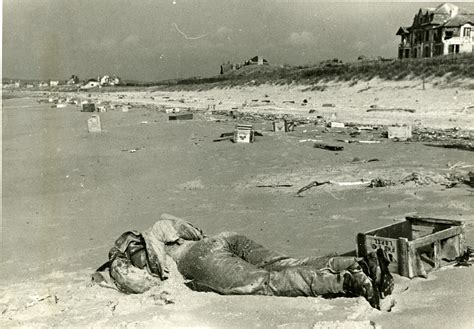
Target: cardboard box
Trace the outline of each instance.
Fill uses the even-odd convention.
[[[237,143],[253,143],[255,138],[255,134],[252,125],[237,125],[235,130],[234,133],[234,142]]]
[[[369,253],[380,248],[384,250],[391,262],[389,266],[390,271],[401,275],[410,278],[417,276],[426,276],[427,272],[426,267],[428,266],[430,271],[442,267],[442,259],[453,259],[459,256],[464,252],[465,244],[465,222],[453,220],[432,218],[412,217],[406,217],[406,221],[401,222],[382,227],[365,233],[359,233],[357,236],[357,253],[359,257],[364,257]]]
[[[87,121],[88,125],[88,129],[89,133],[94,132],[100,132],[102,131],[101,126],[100,116],[98,115],[92,115]]]
[[[401,126],[399,127],[388,127],[388,138],[391,139],[406,140],[410,138],[412,138],[412,127],[410,126]]]

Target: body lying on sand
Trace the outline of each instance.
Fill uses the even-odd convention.
[[[168,278],[169,257],[176,262],[178,270],[188,280],[187,285],[192,289],[198,291],[210,291],[226,295],[261,295],[295,297],[302,296],[332,296],[336,295],[363,296],[374,308],[380,308],[380,298],[391,294],[394,288],[393,278],[388,270],[389,262],[381,248],[364,259],[339,256],[309,257],[298,259],[268,249],[242,235],[230,232],[225,232],[212,237],[206,237],[201,230],[179,218],[165,214],[151,227],[140,233],[133,231],[126,232],[120,236],[109,253],[109,261],[99,268],[93,277],[96,282],[110,286],[112,282],[121,291],[128,293],[143,293]]]

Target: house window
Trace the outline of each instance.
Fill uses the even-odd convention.
[[[463,36],[466,37],[470,37],[471,35],[471,27],[465,27],[464,29]]]
[[[453,36],[453,31],[446,31],[445,34],[445,40],[451,39]]]
[[[449,45],[448,49],[448,53],[459,53],[460,47],[460,45]]]

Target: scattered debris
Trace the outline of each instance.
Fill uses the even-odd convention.
[[[432,178],[432,177],[418,173],[415,172],[408,175],[400,180],[399,183],[404,184],[405,184],[409,182],[413,182],[417,185],[429,185],[438,182]]]
[[[388,138],[401,141],[405,141],[412,138],[412,127],[410,126],[395,126],[391,127],[388,127]]]
[[[67,104],[63,103],[59,103],[61,104],[58,104],[54,107],[59,108],[66,108],[67,106]]]
[[[320,143],[315,143],[314,146],[316,148],[318,148],[333,151],[343,151],[344,147],[342,146],[331,145]]]
[[[311,113],[309,114],[314,113],[317,111],[314,109],[310,109],[308,113]]]
[[[303,139],[298,141],[301,143],[306,142],[322,142],[322,140],[310,139]]]
[[[323,182],[318,181],[314,181],[306,185],[298,190],[296,194],[299,196],[303,192],[315,187],[328,184],[340,186],[355,186],[366,185],[366,187],[369,183],[365,181],[361,180],[362,181],[348,182],[340,182],[329,180],[327,181],[321,181]]]
[[[371,131],[375,128],[368,126],[359,126],[355,128],[359,131],[366,130]]]
[[[362,163],[375,162],[380,161],[380,160],[376,158],[365,160],[361,159],[358,157],[354,157],[352,161],[352,163]]]
[[[463,131],[457,127],[443,130],[439,129],[423,128],[417,128],[419,127],[413,129],[413,136],[412,141],[444,141],[461,140],[465,140],[469,141],[474,139],[474,131],[469,130]]]
[[[260,187],[270,188],[287,187],[291,187],[294,185],[292,184],[273,184],[269,185],[257,185],[256,187],[262,188]]]
[[[332,103],[326,103],[322,104],[322,107],[334,107],[332,108],[336,107],[336,105]]]
[[[403,112],[415,113],[417,111],[413,109],[397,108],[387,108],[379,107],[376,105],[371,105],[367,112],[372,112],[376,111],[381,112],[390,112],[394,111]]]
[[[376,178],[371,180],[368,186],[372,188],[379,187],[395,186],[395,182],[392,180],[390,179]]]
[[[121,151],[125,152],[134,153],[142,148],[138,147],[137,148],[127,149],[122,149]]]
[[[474,251],[473,247],[467,246],[466,249],[463,254],[459,256],[454,259],[458,262],[453,266],[457,267],[461,267],[462,266],[467,267],[472,266],[471,258]]]
[[[357,141],[358,143],[363,144],[377,144],[381,143],[380,141],[368,140],[361,140]]]
[[[340,122],[330,122],[330,124],[328,126],[332,128],[344,128],[345,126],[345,124]]]
[[[92,115],[87,121],[89,134],[90,133],[93,132],[100,132],[102,131],[101,126],[100,116],[98,115]]]
[[[365,140],[348,140],[338,139],[337,141],[345,143],[352,143],[369,144],[379,144],[380,142],[381,141]]]
[[[314,181],[310,183],[299,189],[296,194],[299,196],[302,192],[306,191],[314,187],[321,186],[321,185],[330,184],[330,181],[324,181],[322,182]]]

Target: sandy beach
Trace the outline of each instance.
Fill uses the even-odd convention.
[[[474,164],[473,151],[442,147],[440,141],[396,142],[383,137],[386,126],[409,124],[418,129],[453,129],[465,143],[472,143],[474,122],[474,91],[461,88],[440,88],[428,83],[423,91],[420,81],[386,82],[373,80],[352,85],[328,83],[322,92],[303,86],[259,86],[201,91],[160,91],[150,87],[142,91],[60,92],[38,91],[3,93],[13,97],[3,100],[3,205],[0,286],[0,327],[81,327],[244,328],[472,328],[473,293],[469,288],[474,282],[474,268],[448,266],[429,274],[428,278],[409,279],[396,275],[395,293],[384,301],[384,310],[376,311],[362,298],[294,298],[220,295],[194,292],[185,287],[175,269],[170,280],[142,295],[127,295],[91,284],[90,274],[107,259],[108,250],[121,233],[131,229],[142,230],[153,224],[162,213],[170,213],[194,223],[210,235],[225,231],[242,233],[270,248],[295,256],[342,254],[356,250],[356,234],[403,220],[408,215],[464,220],[466,224],[466,245],[474,245],[473,188],[465,184],[446,187],[447,174],[467,175]],[[102,133],[88,133],[86,120],[91,116],[72,103],[63,108],[37,101],[60,96],[116,104],[116,109],[101,113]],[[369,182],[373,178],[401,179],[412,173],[418,173],[432,179],[425,185],[410,183],[372,189],[364,185],[340,186],[334,184],[314,188],[297,197],[297,190],[314,180],[342,182]],[[224,133],[232,132],[237,123],[251,124],[261,133],[252,144],[212,141]],[[273,133],[271,121],[261,119],[266,114],[296,118],[300,121],[293,132]],[[165,110],[175,108],[182,113],[193,112],[193,120],[173,122]],[[352,139],[357,126],[370,126],[378,129],[363,131],[355,138],[379,142],[370,144],[340,142]],[[312,147],[315,140],[344,146],[344,151],[334,152]],[[326,128],[327,121],[341,122],[354,127]],[[409,109],[414,111],[366,111],[375,107],[387,109]]]

